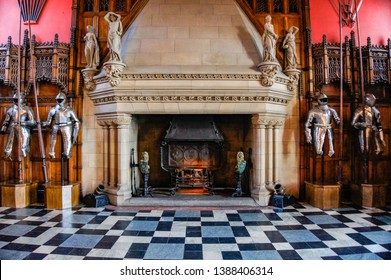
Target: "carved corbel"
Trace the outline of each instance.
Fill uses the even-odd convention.
[[[106,73],[106,75],[109,81],[109,84],[113,87],[118,86],[120,83],[121,79],[121,75],[126,65],[124,63],[117,61],[108,61],[103,64],[103,67]]]
[[[260,81],[262,86],[270,87],[271,86],[275,83],[275,77],[278,71],[281,70],[281,66],[277,63],[270,62],[258,64],[258,69],[259,69],[261,73],[260,77],[261,75]]]
[[[288,90],[290,91],[294,91],[297,89],[301,71],[296,69],[291,69],[289,70],[285,70],[284,72],[289,78],[287,85]]]
[[[82,70],[81,70],[84,82],[84,88],[89,91],[91,91],[95,90],[96,86],[96,84],[93,78],[98,72],[98,70],[97,69],[87,68]]]

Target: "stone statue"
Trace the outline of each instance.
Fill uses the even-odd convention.
[[[300,30],[296,27],[292,25],[288,30],[288,32],[285,37],[282,46],[285,50],[285,69],[289,70],[292,69],[296,69],[298,61],[296,50],[296,44],[295,37],[296,33]]]
[[[271,23],[271,19],[272,19],[270,15],[267,15],[265,18],[264,32],[262,36],[263,52],[263,62],[277,62],[276,53],[276,43],[279,36],[274,32],[274,28],[272,24]]]
[[[9,125],[10,129],[4,153],[4,157],[7,158],[11,155],[15,138],[18,139],[19,135],[18,125],[20,116],[21,149],[23,157],[26,157],[30,150],[30,142],[31,136],[30,129],[36,125],[36,123],[32,109],[24,103],[24,97],[20,93],[20,111],[18,108],[18,97],[16,93],[13,96],[14,105],[8,110],[6,114],[5,119],[1,128],[1,133],[5,134]]]
[[[148,163],[149,161],[149,156],[148,152],[144,151],[142,154],[142,159],[141,159],[139,164],[141,173],[146,174],[148,174],[150,171],[150,167]]]
[[[121,61],[120,53],[121,49],[121,38],[123,30],[122,24],[121,21],[121,16],[118,14],[112,12],[108,12],[105,16],[104,18],[108,23],[109,24],[108,33],[107,43],[110,53],[110,60],[113,61]]]
[[[383,152],[386,145],[383,132],[382,125],[380,119],[380,114],[379,110],[375,106],[376,98],[373,94],[367,93],[365,97],[365,109],[361,106],[355,110],[351,124],[357,129],[359,130],[359,142],[361,151],[364,152],[364,141],[366,150],[369,151],[370,145],[375,145],[375,150],[376,154],[380,154]],[[373,139],[375,141],[370,141]]]
[[[91,68],[95,69],[99,64],[100,61],[99,56],[99,47],[97,39],[95,35],[93,26],[89,25],[87,25],[87,32],[85,36],[84,35],[85,47],[85,53],[86,61],[87,63],[86,68]]]
[[[72,108],[66,105],[66,95],[61,91],[56,97],[57,105],[51,108],[48,114],[47,121],[42,123],[42,127],[50,126],[54,119],[54,124],[52,127],[50,142],[49,156],[52,158],[55,158],[55,153],[54,148],[56,144],[56,138],[58,131],[60,131],[63,143],[63,156],[68,159],[71,157],[72,147],[76,142],[79,130],[80,122]]]
[[[246,161],[244,159],[244,153],[241,151],[240,150],[237,154],[237,164],[235,166],[235,173],[243,173],[246,167]]]
[[[334,155],[333,138],[333,133],[331,123],[333,118],[339,126],[340,120],[336,111],[332,108],[328,106],[328,97],[322,92],[318,97],[318,106],[310,110],[307,120],[305,124],[305,131],[307,142],[311,144],[312,143],[311,126],[313,129],[314,142],[316,153],[319,155],[323,155],[323,146],[326,133],[327,133],[329,141],[329,151],[328,156],[331,157]]]

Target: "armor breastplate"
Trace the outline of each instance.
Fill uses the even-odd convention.
[[[374,115],[372,109],[370,107],[366,107],[364,113],[365,111],[365,124],[371,126],[373,123]]]
[[[17,107],[18,106],[14,106],[13,109],[12,114],[12,118],[14,123],[18,123],[19,121],[19,111],[21,115],[21,121],[28,121],[28,114],[25,108],[23,107],[22,106],[20,112]]]
[[[55,123],[58,125],[62,125],[71,124],[72,122],[70,115],[70,110],[69,112],[68,108],[62,107],[57,107],[55,111],[55,117],[54,115]]]
[[[318,110],[314,110],[314,118],[316,121],[317,126],[320,126],[329,127],[331,122],[332,115],[330,111],[331,110],[323,110],[319,108],[316,109]]]

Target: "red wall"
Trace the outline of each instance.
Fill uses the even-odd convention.
[[[364,0],[359,12],[360,33],[362,46],[367,44],[367,37],[371,37],[372,44],[377,45],[387,45],[387,38],[391,38],[391,0]],[[310,0],[310,13],[312,36],[312,43],[321,43],[323,34],[326,34],[328,42],[339,42],[339,18],[331,3],[332,0]],[[357,43],[357,24],[351,29],[347,27],[343,27],[343,40],[345,35],[349,36],[352,29],[355,33]],[[360,0],[356,0],[358,4]]]
[[[36,35],[38,41],[53,41],[55,33],[59,34],[59,42],[70,42],[71,14],[72,0],[47,0],[37,24],[32,24],[32,33]],[[361,34],[361,43],[365,45],[367,37],[371,36],[372,44],[387,45],[387,39],[391,37],[391,0],[364,0],[359,13],[359,17]],[[313,43],[321,42],[323,34],[327,34],[327,42],[339,42],[339,21],[337,13],[331,4],[330,0],[310,0],[312,39]],[[5,43],[9,35],[11,35],[14,43],[18,43],[19,17],[19,10],[17,0],[0,0],[0,43]],[[351,28],[343,27],[343,36],[350,35]],[[22,25],[22,30],[27,29],[27,25]],[[357,33],[356,25],[353,30]]]
[[[70,42],[71,16],[72,0],[47,0],[36,25],[32,23],[31,28],[32,34],[36,34],[37,41],[53,41],[56,33],[59,35],[59,42]],[[19,26],[19,8],[17,0],[0,0],[0,43],[6,43],[8,36],[12,36],[12,42],[16,44],[18,43]],[[28,29],[28,25],[22,24],[22,37],[24,29]]]

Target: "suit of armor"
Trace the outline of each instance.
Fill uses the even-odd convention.
[[[55,158],[55,153],[54,148],[56,144],[56,139],[58,131],[62,132],[61,133],[63,144],[63,156],[69,159],[71,156],[72,146],[76,143],[79,129],[80,122],[72,108],[66,105],[66,97],[64,93],[60,92],[56,97],[57,105],[51,108],[48,114],[47,121],[42,124],[44,127],[50,125],[54,119],[54,124],[52,128],[50,143],[49,155],[51,158]]]
[[[305,124],[305,132],[308,143],[312,143],[311,126],[313,129],[314,142],[316,153],[319,155],[323,155],[323,146],[325,138],[326,132],[329,140],[329,151],[328,156],[331,157],[334,155],[333,138],[333,133],[331,124],[333,119],[339,126],[340,120],[336,111],[332,108],[328,106],[328,99],[326,95],[322,93],[318,98],[318,106],[310,110],[307,120]]]
[[[4,153],[4,157],[7,158],[11,155],[13,147],[15,136],[19,137],[18,125],[19,121],[19,114],[21,123],[20,127],[21,146],[23,157],[26,157],[30,149],[30,140],[31,136],[30,129],[36,125],[36,120],[35,122],[33,111],[28,105],[24,104],[24,100],[21,96],[20,105],[20,111],[18,108],[18,98],[16,94],[13,96],[14,104],[7,112],[1,129],[1,133],[5,133],[9,125],[10,127],[9,135],[8,137]]]
[[[360,150],[364,153],[364,141],[367,152],[369,150],[371,142],[373,136],[375,146],[375,150],[376,154],[381,154],[384,150],[385,144],[382,126],[380,119],[380,113],[378,109],[374,106],[376,99],[373,94],[366,94],[364,110],[362,106],[355,110],[351,124],[357,129],[359,130],[359,138]]]

